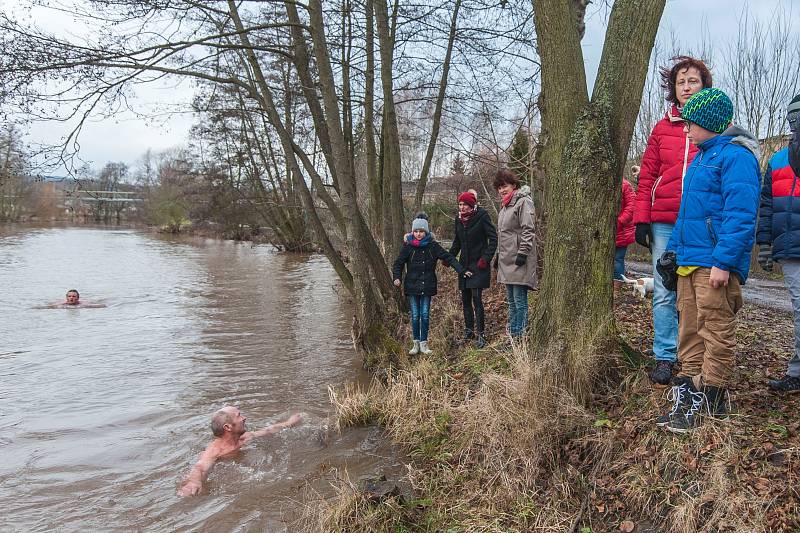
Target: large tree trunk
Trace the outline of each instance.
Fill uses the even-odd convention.
[[[535,21],[542,68],[542,120],[545,146],[542,153],[542,165],[548,177],[548,239],[545,246],[545,268],[532,324],[532,338],[537,349],[548,347],[559,349],[563,357],[562,380],[578,396],[585,394],[591,387],[591,355],[610,346],[614,338],[611,283],[616,217],[619,206],[621,175],[639,105],[647,67],[665,0],[617,0],[612,10],[599,72],[591,103],[587,98],[579,31],[575,23],[581,19],[572,0],[534,0]]]

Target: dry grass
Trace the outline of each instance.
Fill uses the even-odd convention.
[[[565,353],[558,345],[530,355],[525,345],[506,350],[502,336],[486,350],[453,349],[454,332],[459,331],[460,308],[451,302],[435,300],[432,356],[403,361],[365,389],[351,387],[330,393],[339,427],[377,422],[410,458],[406,481],[413,487],[414,498],[390,498],[370,503],[344,476],[338,483],[338,496],[315,508],[304,528],[320,531],[441,531],[498,532],[502,531],[589,532],[626,530],[632,523],[637,531],[684,533],[699,531],[800,531],[800,440],[796,415],[800,402],[777,405],[745,384],[760,378],[758,368],[783,364],[771,358],[782,357],[784,340],[776,340],[773,322],[741,330],[739,336],[760,349],[737,370],[739,414],[723,422],[709,422],[688,436],[673,436],[656,427],[652,420],[669,407],[662,389],[652,388],[644,370],[619,354],[600,354],[589,342],[579,353]],[[630,298],[618,305],[617,320],[627,345],[648,346],[647,324],[635,323],[650,314],[646,303]],[[745,319],[760,318],[754,311],[745,309]],[[578,398],[568,394],[566,385],[579,392]],[[495,340],[503,325],[493,324]],[[790,320],[786,322],[786,335],[791,336]]]

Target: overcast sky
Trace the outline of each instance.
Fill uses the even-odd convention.
[[[81,158],[98,168],[108,161],[123,161],[133,166],[147,148],[157,152],[184,144],[194,119],[187,106],[194,89],[192,82],[172,80],[139,88],[131,105],[143,114],[156,115],[146,119],[128,112],[121,113],[112,119],[91,120],[85,125],[80,138]],[[660,26],[658,40],[669,42],[674,35],[687,52],[698,50],[704,34],[715,41],[730,41],[736,34],[738,22],[746,8],[754,16],[766,24],[780,5],[789,10],[794,5],[793,17],[800,11],[800,2],[793,0],[760,0],[756,1],[734,0],[667,0],[667,6]],[[598,0],[590,7],[586,34],[583,44],[589,84],[593,83],[602,49],[606,10],[595,6],[602,3]],[[65,125],[51,122],[33,124],[29,127],[27,141],[31,143],[57,144],[67,130]],[[72,23],[63,13],[46,16],[37,13],[37,23],[44,28],[59,28]],[[12,9],[12,1],[0,0],[0,6],[5,11]]]

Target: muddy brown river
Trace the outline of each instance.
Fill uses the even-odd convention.
[[[402,467],[377,427],[345,430],[341,435],[328,430],[330,410],[327,387],[368,380],[349,338],[350,312],[340,295],[336,277],[323,257],[276,253],[271,247],[204,239],[172,240],[133,230],[78,228],[0,228],[0,284],[5,295],[0,320],[0,531],[298,531],[297,518],[309,488],[330,496],[330,473],[346,467],[352,479]],[[216,465],[201,496],[180,499],[175,491],[211,435],[208,423],[212,412],[227,404],[238,404],[253,430],[299,411],[305,419],[301,426],[255,441],[236,457]],[[60,299],[71,288],[79,289],[82,301],[106,304],[105,308],[41,308]]]

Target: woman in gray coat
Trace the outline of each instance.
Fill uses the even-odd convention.
[[[506,284],[508,305],[508,331],[512,338],[519,338],[524,334],[528,319],[528,307],[527,290],[537,288],[537,260],[535,240],[534,213],[534,206],[529,186],[522,186],[517,176],[507,169],[501,169],[496,173],[493,184],[501,199],[501,209],[499,213],[497,226],[498,240],[498,282]]]

